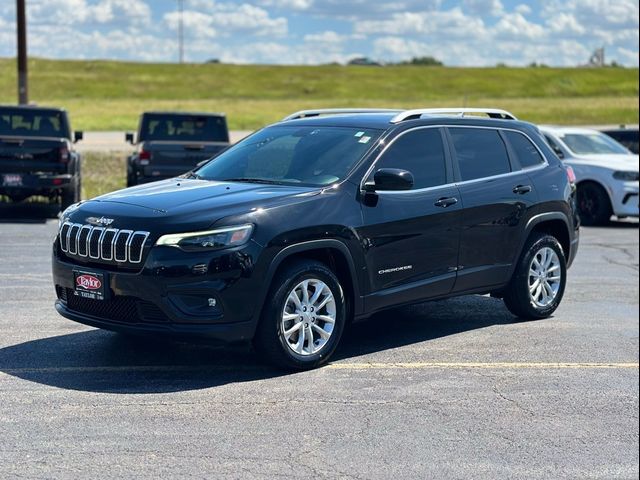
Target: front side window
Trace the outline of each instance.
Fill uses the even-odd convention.
[[[498,131],[491,129],[467,128],[449,128],[454,147],[462,181],[466,181],[508,173],[511,169],[506,147]]]
[[[533,143],[525,136],[519,132],[511,131],[504,131],[504,133],[513,150],[517,156],[519,162],[522,168],[531,168],[540,165],[544,163],[544,159]]]
[[[420,129],[403,134],[392,143],[377,163],[375,169],[376,171],[382,168],[394,168],[410,171],[415,179],[413,189],[421,189],[446,184],[446,163],[442,138],[439,129],[430,128],[428,129]]]
[[[267,127],[235,145],[196,171],[196,175],[203,179],[223,181],[240,181],[260,183],[297,184],[308,186],[325,186],[342,180],[377,141],[382,133],[382,130],[345,127],[317,126],[283,126]]]

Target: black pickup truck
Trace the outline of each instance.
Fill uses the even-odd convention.
[[[22,201],[34,196],[41,196],[53,201],[59,201],[62,209],[80,200],[81,190],[81,157],[73,148],[73,144],[82,138],[82,132],[75,132],[72,140],[70,125],[66,111],[58,108],[47,108],[32,106],[0,106],[0,197],[16,202]]]
[[[147,112],[141,115],[137,137],[132,133],[126,133],[126,141],[132,144],[137,144],[137,151],[127,159],[127,186],[174,177],[182,174],[192,169],[202,162],[219,154],[229,146],[229,135],[225,115],[214,113],[154,112]]]

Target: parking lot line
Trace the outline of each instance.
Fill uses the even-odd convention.
[[[396,362],[389,363],[385,362],[374,362],[370,363],[334,363],[325,368],[340,369],[435,369],[441,368],[445,369],[449,368],[460,369],[587,369],[599,369],[610,368],[614,369],[627,368],[639,368],[639,362],[607,363],[583,362]]]
[[[592,362],[370,362],[359,362],[355,363],[335,363],[327,365],[323,369],[338,370],[372,370],[395,369],[412,369],[416,370],[429,369],[639,369],[639,362],[633,362],[598,363]],[[83,366],[2,369],[1,373],[12,375],[31,373],[105,373],[128,372],[169,372],[192,371],[250,371],[266,369],[266,366],[213,365],[133,365],[129,366]]]

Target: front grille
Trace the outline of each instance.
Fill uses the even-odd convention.
[[[60,248],[65,255],[107,262],[113,262],[129,264],[138,264],[142,261],[145,244],[149,236],[149,232],[101,227],[65,222],[61,227],[59,233],[59,240]]]
[[[168,323],[169,320],[162,310],[153,303],[140,300],[134,297],[126,296],[115,296],[110,299],[101,301],[88,299],[75,295],[72,289],[65,288],[57,286],[56,288],[58,296],[66,305],[69,310],[99,318],[122,323]]]

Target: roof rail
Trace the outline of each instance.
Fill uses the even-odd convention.
[[[386,109],[364,108],[339,108],[337,109],[325,109],[303,110],[287,116],[281,121],[286,121],[311,117],[315,117],[325,115],[342,115],[351,114],[374,113],[399,113],[404,110],[398,109]]]
[[[391,123],[398,123],[406,120],[417,119],[424,115],[457,115],[463,117],[469,113],[479,113],[484,114],[492,118],[498,119],[517,120],[517,119],[514,115],[507,111],[499,109],[475,108],[457,108],[441,108],[419,109],[403,111],[394,117],[391,121]]]

